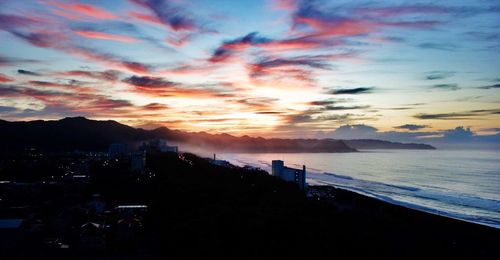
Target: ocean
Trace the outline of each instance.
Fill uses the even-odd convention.
[[[227,160],[236,165],[250,165],[259,167],[270,172],[271,168],[271,161],[277,159],[285,161],[285,165],[291,167],[307,166],[307,181],[309,185],[329,185],[349,190],[396,204],[415,209],[494,227],[500,229],[500,151],[490,150],[486,151],[430,150],[369,150],[356,153],[278,153],[252,154],[236,153],[219,154],[217,158]]]

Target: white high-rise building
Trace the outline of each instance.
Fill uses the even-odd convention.
[[[284,162],[281,160],[273,160],[272,163],[272,175],[281,179],[289,182],[293,182],[297,184],[301,190],[305,190],[306,188],[306,167],[304,164],[302,169],[297,169],[284,166]]]

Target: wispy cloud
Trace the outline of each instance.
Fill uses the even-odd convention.
[[[490,85],[478,87],[478,89],[495,89],[500,88],[500,84],[492,84],[494,85]]]
[[[19,69],[18,68],[17,73],[20,74],[32,76],[42,76],[42,74],[35,72],[27,70]]]
[[[447,84],[436,84],[429,87],[432,89],[450,90],[455,91],[460,89],[460,87],[455,83],[449,83]]]
[[[306,83],[311,83],[314,81],[311,76],[313,70],[317,69],[326,70],[330,70],[331,66],[328,62],[329,60],[333,60],[333,57],[326,55],[318,55],[316,56],[303,56],[287,58],[270,58],[268,57],[260,59],[256,62],[248,65],[249,71],[249,76],[254,79],[275,79],[292,79]]]
[[[430,80],[439,80],[448,78],[454,76],[456,73],[452,71],[431,71],[430,73],[429,71],[425,77],[425,79]]]
[[[352,110],[367,109],[371,107],[367,105],[363,106],[340,106],[326,105],[328,106],[324,106],[321,110],[330,111],[335,111],[348,110]]]
[[[87,47],[82,47],[70,41],[64,31],[58,31],[54,28],[50,29],[45,28],[34,30],[30,27],[37,27],[40,23],[35,19],[28,19],[18,16],[10,15],[8,16],[0,15],[0,28],[25,41],[37,47],[54,49],[60,51],[80,57],[89,60],[103,63],[112,68],[140,74],[146,74],[150,72],[150,66],[136,62],[129,61],[115,55]]]
[[[211,88],[207,85],[195,86],[183,84],[158,77],[138,76],[133,76],[123,79],[123,81],[131,86],[139,93],[148,95],[168,97],[170,96],[191,97],[231,97],[233,96],[230,91]]]
[[[169,106],[165,105],[166,104],[156,103],[150,103],[146,105],[145,104],[142,108],[145,110],[152,111],[164,110],[169,109]]]
[[[195,19],[193,15],[185,8],[176,5],[171,1],[147,0],[129,0],[132,2],[148,10],[152,15],[137,13],[139,12],[133,12],[132,15],[133,17],[146,22],[154,23],[158,24],[162,24],[174,31],[203,31],[203,27]]]
[[[474,113],[462,112],[464,113],[446,113],[434,114],[430,114],[422,113],[414,115],[415,118],[420,119],[428,120],[431,119],[444,119],[448,120],[463,119],[468,117],[472,117],[477,115]]]
[[[500,109],[480,109],[478,110],[472,110],[463,112],[443,113],[432,114],[422,113],[414,115],[415,118],[420,119],[426,119],[428,120],[437,119],[452,120],[468,118],[480,117],[488,115],[495,115],[500,114]]]
[[[4,74],[0,73],[0,83],[4,83],[8,82],[13,81],[13,79]]]
[[[41,61],[34,59],[28,59],[9,57],[4,57],[0,56],[0,67],[5,66],[10,66],[22,64],[27,63],[38,63]]]
[[[90,4],[76,3],[65,3],[53,0],[55,1],[46,1],[48,5],[61,9],[54,12],[57,14],[63,16],[67,18],[80,19],[80,17],[97,19],[104,20],[115,20],[119,18],[112,13],[104,9]]]
[[[292,17],[293,23],[293,29],[297,30],[302,28],[313,29],[305,34],[315,37],[345,37],[371,34],[390,27],[414,29],[427,29],[432,28],[442,23],[437,20],[417,20],[405,19],[404,15],[410,13],[436,13],[438,8],[422,7],[401,7],[397,8],[391,7],[341,7],[337,8],[328,6],[325,1],[297,1],[297,7]],[[397,21],[389,19],[394,17],[399,17]]]
[[[101,32],[93,31],[75,30],[74,32],[78,35],[84,37],[93,39],[108,40],[127,43],[131,43],[138,42],[139,40],[133,37],[122,35],[112,34]]]
[[[319,106],[332,105],[336,103],[336,101],[332,100],[320,100],[316,101],[312,101],[308,103],[308,105],[317,106]]]
[[[37,89],[30,87],[15,85],[0,85],[0,95],[7,97],[30,97],[43,102],[44,106],[41,110],[26,110],[20,109],[4,111],[20,117],[24,116],[47,115],[67,116],[82,115],[96,115],[113,117],[122,116],[132,118],[144,116],[145,114],[149,116],[160,116],[156,114],[151,114],[151,111],[159,111],[169,109],[168,106],[158,103],[152,103],[142,106],[134,105],[130,100],[113,98],[102,94],[86,92],[82,92],[77,89]],[[52,87],[52,84],[48,82],[38,82],[37,84]],[[55,87],[61,87],[56,84]]]
[[[285,118],[285,122],[288,124],[301,124],[305,123],[324,122],[332,121],[345,122],[349,120],[350,120],[353,115],[348,113],[346,114],[335,114],[315,116],[312,116],[308,114],[301,114],[287,115]]]
[[[326,92],[329,94],[338,95],[350,94],[351,95],[360,94],[369,93],[373,92],[374,88],[375,87],[357,87],[355,88],[350,88],[336,89],[332,89]]]
[[[92,61],[102,62],[110,67],[115,69],[122,70],[139,74],[149,74],[152,68],[148,65],[138,62],[128,61],[120,57],[107,53],[103,53],[97,50],[89,48],[79,47],[68,47],[62,49],[66,52]]]
[[[344,41],[337,39],[333,40],[316,38],[308,36],[304,36],[281,39],[274,39],[262,36],[255,32],[251,32],[244,36],[231,40],[224,41],[217,49],[215,49],[212,55],[208,60],[212,62],[223,62],[228,60],[238,53],[252,47],[257,47],[269,51],[279,52],[281,51],[304,50],[310,50],[326,48],[330,48],[334,46],[340,46],[346,44]]]
[[[119,79],[120,72],[115,70],[97,71],[96,71],[74,70],[72,71],[66,71],[54,73],[55,75],[62,76],[73,76],[82,77],[101,80],[106,81],[115,81]]]
[[[123,81],[132,85],[144,88],[171,88],[177,86],[178,84],[174,82],[166,80],[162,78],[154,77],[148,77],[146,76],[142,77],[136,76],[132,76],[130,77],[123,80]]]
[[[404,129],[408,130],[413,131],[419,130],[428,127],[425,125],[409,124],[406,124],[402,125],[394,127],[394,128],[399,129]]]
[[[422,43],[416,46],[423,49],[427,49],[445,51],[454,51],[458,48],[457,47],[455,44],[449,43],[441,43],[425,42],[427,43]]]
[[[57,82],[39,81],[29,81],[28,84],[32,86],[46,87],[51,88],[63,89],[72,91],[85,92],[90,93],[88,92],[93,92],[95,91],[91,88],[87,87],[81,85],[79,81],[70,80],[64,83]]]

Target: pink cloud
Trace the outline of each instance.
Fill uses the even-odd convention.
[[[82,15],[99,19],[104,20],[115,20],[119,18],[111,13],[105,10],[95,6],[89,4],[75,3],[62,3],[54,1],[47,1],[48,4],[64,10]],[[66,16],[69,17],[71,16]]]
[[[141,13],[137,12],[129,12],[128,15],[133,18],[140,20],[140,21],[156,25],[161,26],[163,26],[164,25],[160,19],[159,19],[155,16]]]
[[[83,37],[95,39],[116,41],[127,43],[133,43],[139,41],[138,39],[129,36],[112,34],[94,31],[77,30],[73,31],[78,35]]]
[[[295,10],[297,7],[297,0],[274,0],[272,1],[274,9],[283,10]]]
[[[50,9],[51,12],[57,15],[65,18],[70,20],[77,21],[81,21],[85,20],[83,17],[77,14],[70,13],[62,10],[56,9]]]
[[[315,29],[315,32],[310,34],[306,32],[306,35],[318,37],[346,36],[353,36],[358,35],[365,34],[376,31],[377,27],[377,23],[371,22],[371,21],[351,19],[335,19],[329,20],[298,16],[294,20],[295,25],[306,25]]]
[[[13,79],[9,77],[4,74],[0,73],[0,83],[10,82],[14,80]]]

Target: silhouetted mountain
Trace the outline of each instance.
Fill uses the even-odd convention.
[[[435,150],[436,148],[430,145],[424,144],[408,143],[404,143],[385,141],[381,140],[369,139],[358,139],[354,140],[343,140],[349,146],[356,149],[403,149],[426,150]]]
[[[91,120],[81,117],[76,117],[53,121],[44,121],[40,120],[27,122],[16,122],[0,121],[0,149],[4,150],[36,148],[46,150],[72,150],[76,149],[87,150],[99,150],[104,151],[113,143],[130,143],[159,138],[200,147],[205,147],[221,151],[271,152],[351,152],[356,150],[347,146],[342,141],[334,140],[280,139],[270,139],[246,137],[237,137],[226,134],[214,135],[202,132],[198,133],[191,133],[173,130],[163,127],[152,130],[147,130],[135,128],[112,121],[101,121]]]
[[[236,152],[353,152],[357,150],[350,147],[358,147],[362,149],[377,148],[386,148],[405,147],[405,149],[433,149],[431,148],[419,148],[423,145],[403,144],[374,140],[358,140],[352,141],[352,146],[347,145],[344,141],[331,139],[283,139],[275,138],[269,139],[248,136],[238,137],[226,134],[210,134],[203,132],[194,133],[175,130],[171,130],[165,127],[161,127],[153,130],[146,130],[121,124],[115,121],[102,121],[90,120],[83,117],[61,119],[57,121],[47,121],[11,122],[0,120],[0,149],[6,151],[14,149],[23,149],[36,148],[46,150],[97,150],[104,151],[113,143],[131,143],[160,138],[195,147],[209,148],[217,151]]]
[[[56,121],[42,121],[42,120],[23,122],[14,122],[0,121],[0,148],[4,149],[23,148],[29,148],[33,147],[42,149],[55,150],[71,150],[75,149],[94,150],[105,150],[111,143],[127,141],[137,141],[152,137],[150,132],[141,129],[137,129],[112,121],[99,121],[91,120],[81,117],[67,118]]]

